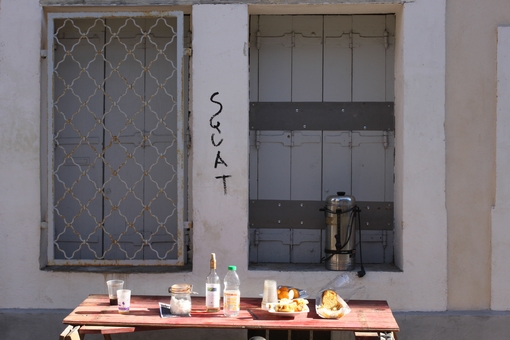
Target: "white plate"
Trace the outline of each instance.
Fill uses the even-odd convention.
[[[269,309],[268,312],[269,312],[276,315],[283,316],[288,316],[288,317],[301,315],[309,312],[309,309],[306,305],[302,312],[277,312],[273,310],[275,309]]]

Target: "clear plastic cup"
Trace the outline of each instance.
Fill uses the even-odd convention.
[[[264,283],[263,300],[262,298],[261,308],[265,310],[267,310],[267,304],[270,303],[276,303],[278,302],[277,289],[277,284],[275,280],[265,280]]]
[[[118,312],[121,314],[128,314],[130,309],[131,290],[127,289],[119,289],[121,290],[117,290],[118,306]]]
[[[110,305],[114,305],[116,306],[118,305],[117,296],[117,290],[122,289],[123,289],[124,281],[122,280],[111,280],[107,281],[108,292],[110,303]]]

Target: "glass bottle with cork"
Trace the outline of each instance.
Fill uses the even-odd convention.
[[[206,302],[206,312],[220,312],[220,280],[218,275],[216,272],[216,260],[215,253],[211,253],[210,264],[210,272],[206,279],[206,292],[205,296]]]

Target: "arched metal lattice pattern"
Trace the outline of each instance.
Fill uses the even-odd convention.
[[[182,49],[182,15],[172,12],[147,17],[142,14],[95,17],[87,12],[87,18],[64,16],[55,17],[49,37],[53,44],[49,61],[49,83],[53,90],[49,98],[51,148],[49,164],[51,168],[50,188],[53,205],[51,211],[53,234],[50,250],[56,263],[112,264],[120,261],[150,263],[169,262],[180,264],[183,258],[183,188]]]

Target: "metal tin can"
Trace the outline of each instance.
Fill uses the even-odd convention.
[[[324,209],[326,222],[326,238],[325,259],[326,269],[331,270],[353,270],[355,265],[356,241],[356,233],[353,215],[355,206],[355,197],[346,195],[344,192],[337,192],[337,195],[328,196],[326,200],[326,205]]]

